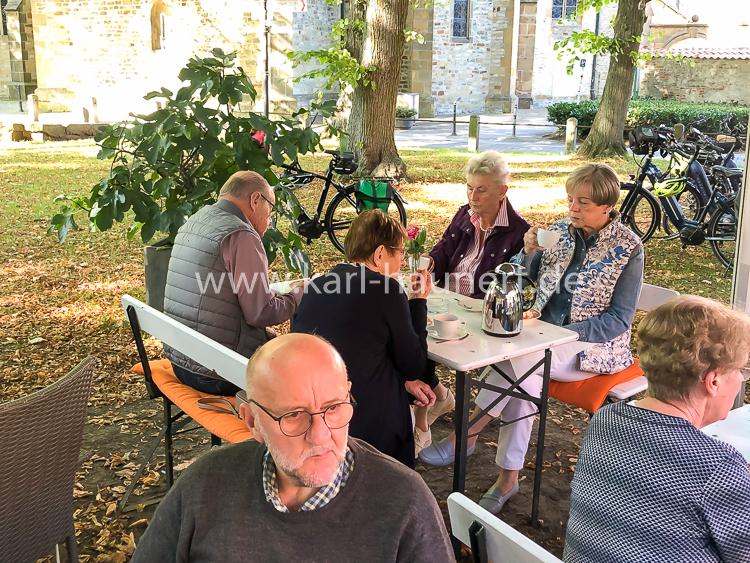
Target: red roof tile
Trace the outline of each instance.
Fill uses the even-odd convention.
[[[713,46],[700,46],[702,47],[689,46],[681,47],[678,45],[654,54],[664,54],[669,53],[682,56],[689,58],[704,59],[750,59],[750,47],[735,47]]]

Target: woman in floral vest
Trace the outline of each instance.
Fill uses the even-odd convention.
[[[578,332],[580,341],[552,349],[551,378],[562,381],[575,381],[623,370],[634,362],[629,347],[631,326],[642,284],[644,263],[643,249],[639,238],[623,224],[614,208],[619,198],[620,184],[615,170],[604,164],[587,164],[575,169],[566,181],[570,217],[548,226],[544,239],[549,248],[541,248],[537,235],[539,227],[530,228],[525,237],[522,256],[530,277],[537,285],[537,298],[529,315]],[[518,491],[518,473],[523,466],[536,408],[531,402],[511,397],[502,397],[490,390],[482,390],[477,397],[468,440],[468,454],[473,453],[477,435],[491,420],[499,416],[508,421],[529,416],[500,429],[496,462],[502,468],[498,479],[482,497],[479,504],[492,513],[498,513],[506,501]],[[420,452],[420,458],[431,465],[446,465],[454,462],[455,436],[451,436]],[[500,368],[510,377],[523,376],[543,355],[539,352],[501,363]],[[526,392],[539,396],[542,384],[541,368],[538,373],[527,378],[522,385]],[[506,388],[510,385],[495,371],[488,367],[486,382]]]

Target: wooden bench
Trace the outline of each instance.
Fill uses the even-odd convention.
[[[562,561],[494,515],[490,513],[461,493],[453,492],[447,500],[452,535],[458,540],[471,548],[473,561],[477,563],[493,562],[498,563],[562,563]]]
[[[200,392],[182,383],[175,375],[170,362],[165,359],[149,360],[142,338],[142,331],[156,338],[240,387],[245,388],[245,372],[248,362],[247,358],[173,319],[129,295],[122,296],[122,304],[131,326],[140,361],[132,370],[144,375],[147,391],[151,399],[161,399],[163,403],[163,426],[159,435],[148,450],[141,472],[163,438],[164,442],[168,484],[171,488],[174,480],[174,461],[172,445],[173,437],[193,421],[210,433],[212,445],[220,445],[222,441],[236,443],[252,439],[252,434],[243,420],[229,412],[219,412],[201,407],[199,403],[201,399],[225,399],[234,405],[235,397],[220,397]],[[141,476],[140,471],[134,478],[121,504],[121,509]],[[173,407],[177,407],[177,412],[173,413]]]
[[[627,399],[647,389],[647,381],[636,357],[632,366],[614,374],[604,374],[580,381],[564,382],[550,380],[549,395],[558,400],[584,409],[588,412],[593,414],[608,401],[612,402]],[[638,311],[648,311],[679,295],[676,291],[644,283],[641,292],[637,306]]]

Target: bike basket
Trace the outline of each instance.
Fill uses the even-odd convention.
[[[387,214],[388,208],[392,198],[392,189],[389,183],[385,181],[365,180],[360,180],[356,193],[359,212],[375,209],[379,209]]]
[[[659,142],[659,137],[653,128],[644,126],[636,126],[629,134],[629,142],[631,150],[635,154],[648,154],[651,146]]]

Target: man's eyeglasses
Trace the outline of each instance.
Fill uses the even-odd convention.
[[[261,196],[271,207],[273,209],[275,205],[275,203],[271,201],[261,192],[259,192]]]
[[[393,246],[385,245],[386,247],[392,250],[401,254],[402,256],[405,255],[406,251],[405,247],[397,247]]]
[[[254,404],[262,410],[271,418],[279,424],[280,429],[283,434],[289,437],[296,437],[305,434],[312,425],[313,416],[321,415],[325,424],[332,430],[339,429],[347,425],[351,421],[356,403],[350,393],[348,402],[341,402],[330,405],[322,411],[311,413],[305,410],[296,410],[277,416],[273,414],[265,407],[256,401],[251,399],[245,399],[245,402]]]

